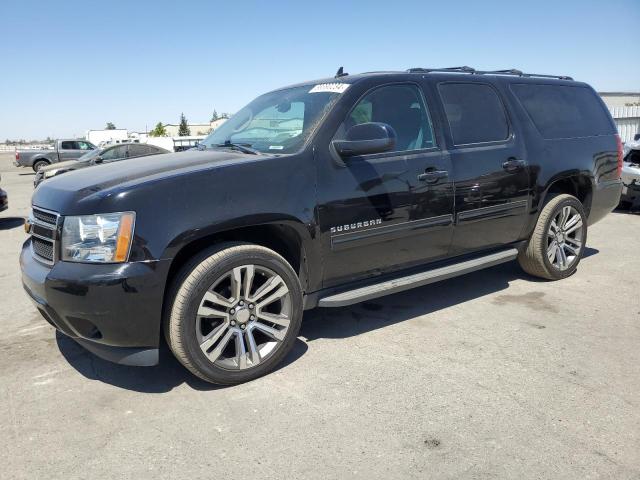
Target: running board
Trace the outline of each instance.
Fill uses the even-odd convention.
[[[485,256],[438,268],[386,281],[376,284],[324,297],[319,300],[318,307],[341,307],[399,292],[421,286],[437,282],[510,261],[516,258],[519,250],[513,248],[508,250],[493,253]]]

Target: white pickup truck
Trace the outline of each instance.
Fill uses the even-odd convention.
[[[31,167],[35,172],[48,165],[63,161],[76,159],[88,152],[97,148],[96,146],[89,142],[84,140],[66,139],[56,140],[54,148],[46,150],[16,150],[14,165],[22,167]]]

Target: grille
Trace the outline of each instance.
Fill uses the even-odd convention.
[[[53,242],[49,241],[36,237],[32,237],[32,244],[33,252],[38,256],[51,262],[52,262],[54,258],[53,253],[54,251]]]
[[[51,225],[55,226],[57,222],[57,215],[53,213],[48,212],[34,208],[33,211],[33,217],[36,219]]]
[[[33,223],[31,241],[33,254],[36,259],[48,264],[52,264],[55,262],[56,242],[58,233],[57,230],[59,215],[55,213],[37,208],[33,208],[30,220]]]

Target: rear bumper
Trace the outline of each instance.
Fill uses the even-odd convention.
[[[593,192],[593,196],[587,224],[592,225],[599,221],[619,205],[622,188],[622,183],[619,179],[615,181],[597,184]]]
[[[160,338],[162,306],[165,280],[170,261],[140,262],[120,264],[86,264],[67,262],[58,262],[51,268],[34,260],[28,239],[23,246],[20,258],[23,287],[43,317],[58,330],[72,338],[97,356],[116,363],[145,366],[157,364]]]

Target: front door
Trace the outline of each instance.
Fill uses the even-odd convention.
[[[337,158],[328,143],[316,151],[319,185],[319,217],[323,248],[325,287],[396,270],[446,256],[451,243],[452,233],[453,191],[448,160],[436,144],[428,110],[419,85],[402,83],[379,86],[364,92],[350,92],[354,103],[333,138],[342,139],[349,128],[360,123],[384,122],[396,131],[397,141],[393,151],[343,159]]]
[[[448,139],[455,185],[456,223],[451,255],[462,254],[485,248],[497,247],[516,241],[520,238],[526,219],[529,202],[529,179],[525,149],[519,136],[514,130],[498,91],[492,85],[474,82],[445,82],[438,85],[438,90],[449,126]]]

